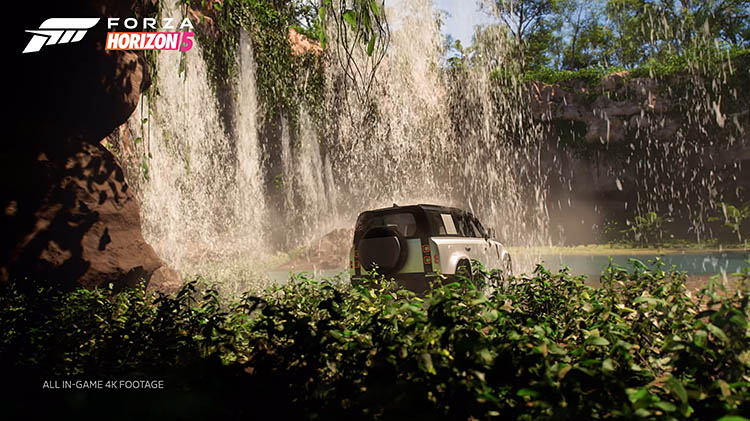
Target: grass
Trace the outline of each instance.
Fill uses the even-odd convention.
[[[110,290],[57,291],[32,282],[2,286],[0,293],[0,367],[6,385],[14,386],[3,397],[13,404],[3,412],[28,418],[43,412],[106,413],[116,420],[142,416],[175,418],[380,419],[707,419],[742,420],[741,414],[750,414],[750,265],[739,275],[743,280],[735,292],[723,291],[720,283],[712,282],[697,292],[686,289],[684,273],[635,261],[631,269],[610,266],[597,289],[584,284],[585,279],[565,272],[551,273],[539,265],[532,274],[515,278],[477,267],[472,282],[466,280],[436,287],[420,298],[374,274],[368,287],[297,277],[285,285],[231,299],[200,283],[190,282],[175,296],[150,295],[140,288],[115,294]],[[52,379],[164,379],[164,390],[139,391],[41,390],[42,381]]]

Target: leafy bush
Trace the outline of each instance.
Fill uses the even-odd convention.
[[[540,81],[551,84],[556,84],[573,80],[579,80],[584,81],[592,85],[600,82],[602,78],[609,74],[622,71],[624,68],[616,66],[611,67],[589,67],[574,71],[568,70],[559,70],[548,68],[543,68],[534,71],[526,72],[523,76],[523,81]]]
[[[741,233],[742,226],[744,221],[750,219],[750,202],[743,204],[745,205],[736,206],[723,202],[717,203],[721,208],[721,216],[717,217],[709,217],[708,220],[712,222],[717,221],[723,221],[725,227],[730,228],[735,235],[737,235],[738,241],[741,243],[743,239]]]
[[[622,231],[623,234],[632,236],[634,243],[640,246],[651,245],[661,243],[663,240],[665,224],[671,221],[669,217],[661,216],[652,211],[642,215],[636,215],[631,223],[628,219],[627,223],[628,227]]]
[[[665,270],[658,261],[651,268],[634,259],[632,271],[612,265],[603,275],[601,288],[592,288],[566,271],[551,273],[539,265],[531,276],[503,277],[501,272],[477,267],[472,283],[466,280],[436,287],[421,298],[376,275],[365,285],[354,286],[334,281],[316,281],[300,276],[259,296],[247,294],[236,302],[224,303],[218,293],[195,282],[188,283],[175,297],[152,296],[140,289],[115,294],[110,290],[62,292],[41,288],[4,287],[0,295],[0,371],[26,377],[33,368],[41,377],[82,376],[89,378],[166,378],[167,397],[152,391],[150,405],[183,417],[230,416],[323,419],[493,419],[589,419],[593,418],[712,419],[750,413],[750,345],[748,284],[730,293],[714,281],[694,295],[685,288],[686,274]],[[103,405],[99,395],[77,392],[74,405]],[[39,383],[18,394],[30,402],[28,408],[38,404]],[[478,286],[495,286],[487,295]],[[741,276],[750,281],[750,266]]]

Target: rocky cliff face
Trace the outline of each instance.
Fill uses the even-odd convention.
[[[624,221],[635,214],[653,211],[675,220],[676,235],[689,237],[714,235],[706,219],[716,213],[715,202],[742,203],[747,201],[750,184],[750,101],[743,91],[750,77],[748,63],[735,63],[733,69],[715,78],[685,73],[660,78],[633,77],[626,72],[611,74],[594,84],[576,80],[553,84],[535,82],[528,85],[528,97],[535,120],[547,122],[549,129],[547,165],[558,169],[560,178],[551,177],[549,203],[553,241],[565,243],[583,243],[601,240],[596,233],[609,221]]]
[[[10,79],[11,126],[2,149],[0,164],[2,234],[0,238],[0,281],[47,281],[69,287],[80,285],[92,287],[114,283],[116,288],[135,285],[138,281],[149,280],[162,263],[142,237],[138,204],[125,182],[120,164],[99,142],[130,116],[150,81],[147,65],[142,53],[104,50],[107,17],[141,16],[152,11],[153,5],[133,0],[55,4],[45,9],[35,4],[25,4],[14,20],[12,58],[7,61],[13,73]],[[48,17],[102,17],[101,21],[79,42],[45,47],[37,53],[21,54],[30,36],[23,31],[36,28]]]

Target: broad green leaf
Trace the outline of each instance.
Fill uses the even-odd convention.
[[[693,343],[698,346],[703,348],[705,347],[707,343],[708,333],[704,330],[699,330],[694,333],[693,338]]]
[[[744,317],[735,314],[729,319],[738,326],[745,329],[748,328],[748,320]]]
[[[373,33],[371,36],[369,41],[367,45],[367,54],[368,56],[372,56],[374,49],[375,44],[377,36]]]
[[[434,367],[430,353],[422,353],[421,356],[422,368],[426,371],[431,374],[436,374],[436,371]]]
[[[557,373],[558,380],[559,380],[563,379],[568,372],[572,369],[572,366],[570,365],[566,365],[562,367]]]
[[[656,407],[666,412],[673,412],[677,410],[677,407],[673,404],[669,402],[663,401],[659,401],[654,404]]]
[[[642,400],[649,395],[648,391],[644,386],[643,388],[635,389],[627,389],[626,391],[628,395],[628,398],[632,404]]]
[[[357,16],[355,11],[351,9],[347,9],[342,15],[343,19],[352,27],[352,29],[356,30],[357,26]]]
[[[610,342],[606,339],[602,337],[598,336],[592,336],[585,340],[586,344],[597,346],[606,346],[610,344]]]
[[[688,396],[686,391],[683,385],[679,380],[672,376],[670,376],[665,385],[670,392],[676,397],[685,405],[688,401]]]
[[[539,392],[529,388],[522,388],[515,394],[518,396],[522,397],[526,397],[526,396],[534,398],[538,396],[539,396]]]
[[[377,0],[372,0],[370,5],[372,13],[377,17],[380,17],[380,13],[378,5]]]
[[[565,349],[556,344],[556,343],[553,342],[549,344],[548,349],[549,353],[555,355],[564,355],[567,353]]]
[[[730,342],[728,337],[726,335],[723,330],[716,326],[710,323],[707,323],[706,326],[710,333],[721,340],[725,344]]]

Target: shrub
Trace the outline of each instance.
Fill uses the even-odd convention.
[[[745,283],[730,294],[715,280],[694,295],[685,287],[685,273],[665,270],[658,260],[651,268],[634,259],[631,271],[612,265],[603,275],[602,287],[595,288],[564,270],[554,274],[539,265],[532,274],[514,278],[478,267],[472,279],[436,286],[421,298],[376,275],[365,285],[353,286],[335,281],[317,281],[300,276],[259,296],[247,294],[237,301],[224,304],[217,292],[190,281],[175,297],[151,296],[139,288],[116,295],[110,290],[60,292],[42,288],[22,291],[6,285],[0,295],[0,317],[4,328],[0,338],[1,370],[17,375],[33,368],[44,377],[77,375],[92,378],[154,377],[168,379],[165,393],[148,395],[151,407],[187,418],[211,415],[294,418],[357,419],[435,418],[442,419],[589,419],[593,418],[710,419],[750,413],[750,345],[748,289]],[[103,405],[99,395],[76,392],[76,408]],[[21,390],[19,401],[38,402],[36,394]],[[750,280],[750,267],[741,276]]]

